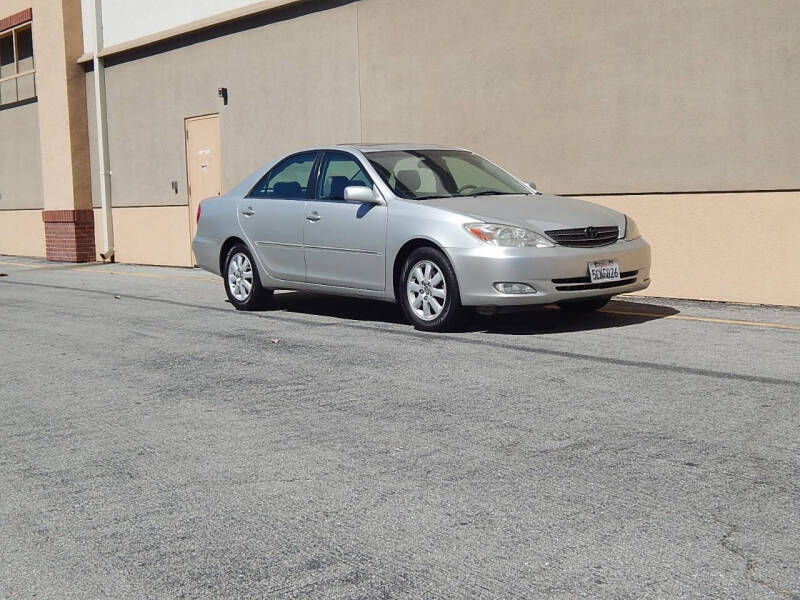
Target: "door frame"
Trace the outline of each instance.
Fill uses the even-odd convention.
[[[306,236],[306,231],[312,231],[314,226],[305,221],[303,229],[303,245],[306,258],[306,281],[310,284],[328,286],[335,285],[341,288],[375,291],[385,291],[387,286],[386,277],[386,255],[388,223],[388,207],[385,203],[381,205],[373,205],[367,210],[383,211],[382,243],[379,251],[362,248],[355,248],[351,245],[327,245],[321,246],[309,244],[309,240]],[[309,280],[308,259],[310,253],[320,252],[330,255],[336,253],[362,258],[366,255],[380,256],[382,268],[380,270],[383,282],[374,284],[383,287],[367,287],[341,283],[340,278],[338,284],[327,282],[313,282]],[[324,183],[324,179],[322,170],[327,158],[333,156],[344,156],[357,164],[369,180],[373,188],[376,187],[375,178],[369,171],[361,158],[350,152],[339,149],[326,149],[320,151],[314,169],[313,194],[308,194],[306,202],[306,217],[315,206],[321,211],[326,207],[332,212],[340,212],[343,206],[354,207],[364,207],[363,203],[355,202],[342,199],[321,199],[320,194]]]
[[[189,152],[189,130],[190,122],[199,121],[213,118],[217,119],[219,134],[218,138],[219,144],[220,188],[220,194],[222,190],[222,147],[220,113],[216,112],[214,113],[208,113],[184,118],[184,150],[185,174],[187,201],[188,226],[187,230],[188,236],[189,256],[191,265],[196,267],[196,263],[192,247],[193,236],[196,231],[196,211],[193,212],[188,152]]]

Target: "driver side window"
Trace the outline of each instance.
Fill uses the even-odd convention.
[[[256,198],[305,199],[312,170],[317,154],[316,152],[308,152],[289,157],[271,169],[256,185],[247,197]]]
[[[373,184],[370,178],[363,169],[360,163],[351,155],[336,153],[327,153],[324,158],[320,170],[317,199],[325,200],[344,200],[344,189],[349,186],[364,186],[372,188]]]

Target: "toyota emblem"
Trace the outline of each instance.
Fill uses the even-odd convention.
[[[585,233],[586,237],[592,239],[596,238],[597,234],[598,233],[596,228],[591,226],[585,228]]]

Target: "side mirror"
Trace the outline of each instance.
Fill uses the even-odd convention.
[[[536,182],[530,181],[528,182],[527,182],[529,186],[530,187],[536,192],[538,193],[538,189],[535,183]]]
[[[372,204],[383,204],[383,200],[379,196],[372,188],[364,186],[349,186],[344,189],[344,199],[349,201]]]

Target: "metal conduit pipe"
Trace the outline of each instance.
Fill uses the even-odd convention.
[[[108,144],[108,135],[106,111],[106,92],[104,66],[104,59],[99,56],[103,46],[102,5],[102,0],[94,0],[95,46],[93,58],[95,108],[99,170],[99,190],[100,188],[103,240],[103,248],[100,255],[103,259],[113,262],[115,253],[112,211],[111,178]]]

